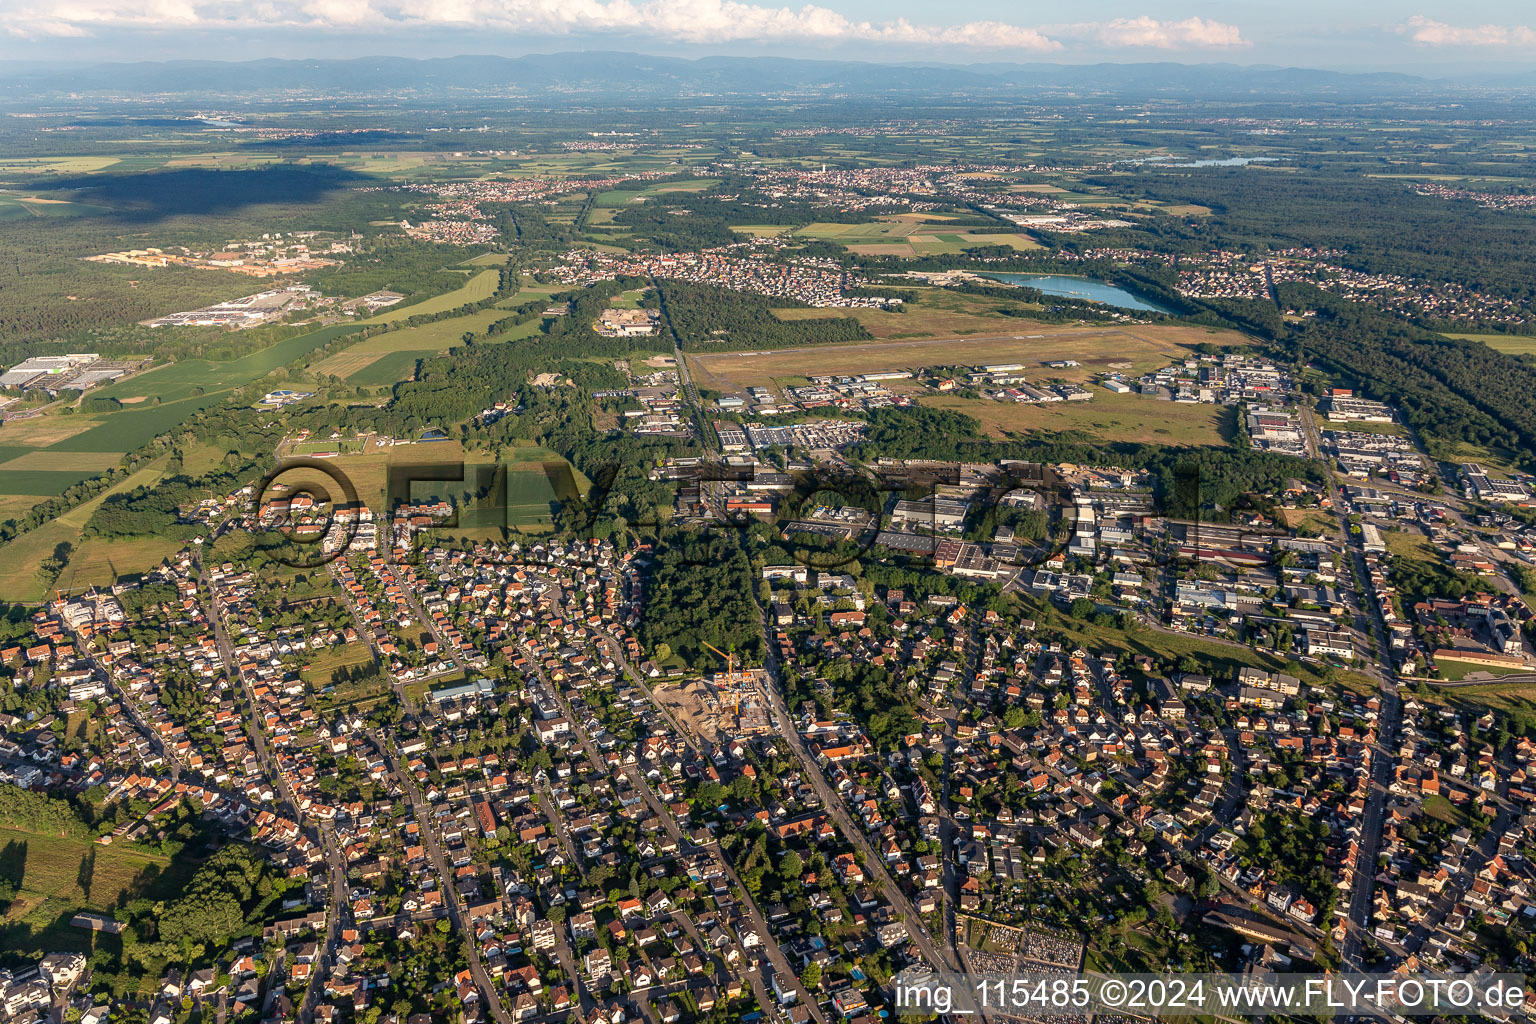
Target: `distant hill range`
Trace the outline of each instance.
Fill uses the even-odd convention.
[[[174,61],[153,63],[79,64],[0,61],[0,103],[91,98],[172,98],[241,101],[312,96],[388,98],[395,101],[518,97],[572,103],[621,98],[699,102],[714,97],[971,100],[1015,98],[1101,100],[1162,98],[1271,100],[1287,96],[1352,101],[1472,92],[1494,93],[1536,89],[1536,73],[1445,80],[1395,73],[1350,73],[1282,67],[1163,63],[1073,65],[994,63],[956,65],[728,57],[693,59],[589,51],[515,57],[473,56],[427,59],[384,57],[337,60]]]

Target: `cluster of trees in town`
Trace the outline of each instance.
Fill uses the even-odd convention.
[[[661,643],[693,665],[714,663],[720,660],[703,646],[706,642],[726,652],[735,652],[742,663],[759,662],[763,656],[762,623],[753,595],[752,567],[740,535],[735,530],[710,533],[670,530],[665,532],[655,547],[647,583],[647,598],[639,631],[646,646],[654,651]]]
[[[178,525],[178,508],[210,494],[225,495],[260,474],[265,464],[256,457],[239,457],[222,463],[195,477],[183,474],[179,457],[173,457],[164,477],[158,482],[109,496],[95,509],[84,530],[85,535],[107,538],[124,538],[150,535],[188,539],[198,532],[198,527]]]
[[[774,314],[773,309],[803,307],[805,303],[783,298],[770,298],[714,286],[662,279],[657,285],[661,306],[683,349],[690,351],[703,351],[782,348],[869,339],[873,336],[852,316],[835,316],[781,322]]]
[[[0,824],[7,828],[43,835],[68,837],[88,835],[89,831],[86,822],[71,802],[19,787],[8,782],[0,782]]]

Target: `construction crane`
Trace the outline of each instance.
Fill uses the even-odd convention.
[[[726,660],[727,664],[727,682],[734,687],[736,680],[734,667],[735,661],[735,657],[733,653],[729,654],[720,650],[707,642],[701,640],[700,642],[707,648]]]
[[[727,666],[727,671],[726,675],[728,692],[733,714],[739,714],[739,691],[735,671],[735,653],[727,654],[705,641],[699,641],[707,648],[726,660]]]

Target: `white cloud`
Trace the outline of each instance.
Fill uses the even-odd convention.
[[[1236,26],[1197,17],[1176,21],[1160,21],[1147,16],[1122,18],[1104,22],[1063,26],[1054,30],[1056,34],[1075,39],[1089,40],[1110,48],[1130,48],[1141,47],[1167,49],[1235,48],[1249,45]]]
[[[948,25],[919,25],[903,19],[876,22],[851,19],[823,5],[775,6],[738,0],[264,0],[256,4],[235,0],[70,0],[34,5],[26,0],[0,0],[6,30],[18,36],[73,35],[116,28],[182,29],[207,28],[227,29],[288,27],[376,31],[442,27],[554,37],[583,34],[632,35],[703,45],[739,42],[872,43],[942,46],[1024,55],[1054,53],[1066,48],[1063,40],[1107,48],[1205,49],[1247,45],[1236,27],[1195,17],[1178,22],[1145,17],[1053,27],[1034,27],[995,21],[978,21]]]
[[[1412,41],[1429,46],[1464,46],[1536,48],[1536,30],[1526,26],[1503,26],[1490,24],[1467,27],[1455,26],[1417,15],[1410,18],[1401,31],[1407,34]]]

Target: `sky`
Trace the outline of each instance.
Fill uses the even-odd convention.
[[[1527,0],[1095,0],[1072,4],[1017,0],[821,0],[800,4],[771,0],[0,0],[0,60],[80,60],[249,59],[263,57],[449,56],[462,53],[513,55],[580,50],[619,50],[679,56],[770,55],[892,62],[923,60],[957,63],[996,61],[1074,63],[1164,61],[1451,73],[1476,70],[1536,70],[1536,8]]]

